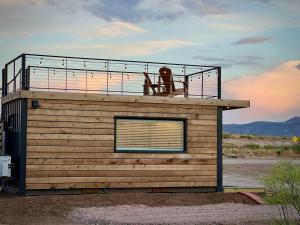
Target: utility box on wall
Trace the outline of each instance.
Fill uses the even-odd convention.
[[[0,178],[7,177],[11,177],[11,156],[0,156]]]

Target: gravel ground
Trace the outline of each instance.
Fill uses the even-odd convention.
[[[35,196],[19,197],[12,195],[4,194],[0,194],[0,205],[3,206],[0,211],[0,224],[11,225],[72,225],[79,224],[72,221],[68,215],[80,208],[99,208],[116,207],[124,205],[129,205],[133,206],[140,205],[144,205],[158,209],[158,207],[170,207],[191,206],[210,205],[214,204],[231,203],[247,204],[251,205],[256,204],[247,197],[241,194],[219,193],[110,193],[108,194],[94,194],[72,195],[49,195]],[[253,224],[245,224],[248,225],[255,225]]]
[[[134,224],[165,224],[180,225],[189,224],[187,225],[196,224],[253,224],[260,224],[269,221],[269,222],[275,217],[279,217],[278,209],[276,206],[264,205],[251,205],[232,203],[225,203],[221,204],[194,206],[157,207],[151,207],[144,205],[126,205],[110,207],[90,208],[80,208],[72,211],[70,217],[73,222],[88,225],[104,225],[113,224],[117,225]],[[291,210],[291,214],[296,218],[296,212]]]

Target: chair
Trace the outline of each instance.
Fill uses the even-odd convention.
[[[144,72],[145,79],[144,90],[144,95],[149,95],[150,91],[149,92],[150,87],[154,96],[166,96],[173,97],[177,95],[185,94],[187,90],[186,91],[186,87],[185,82],[179,81],[174,81],[173,79],[171,68],[163,67],[159,69],[159,73],[158,82],[157,84],[153,84],[148,74],[149,73]],[[183,84],[183,88],[179,89],[176,89],[175,84],[174,82],[179,82]]]

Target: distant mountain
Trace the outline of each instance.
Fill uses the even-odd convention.
[[[246,124],[224,124],[223,127],[223,131],[227,133],[244,134],[262,135],[267,136],[284,136],[289,137],[296,136],[300,136],[300,117],[294,117],[284,122],[268,122],[262,121],[254,122]]]

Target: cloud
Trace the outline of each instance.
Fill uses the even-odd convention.
[[[25,37],[30,35],[31,33],[27,31],[4,31],[6,32],[2,31],[0,33],[0,38],[1,36],[3,37],[12,36]]]
[[[202,61],[206,62],[207,64],[216,65],[226,68],[230,68],[229,67],[241,65],[246,66],[261,66],[261,61],[265,59],[264,58],[259,56],[250,56],[252,55],[246,56],[239,56],[241,55],[237,56],[219,57],[212,57],[198,56],[194,56],[193,59],[201,60]]]
[[[270,0],[253,0],[260,3],[270,3]]]
[[[245,25],[238,24],[234,21],[230,21],[226,22],[222,21],[217,21],[219,22],[210,22],[207,24],[205,25],[209,28],[210,28],[218,30],[236,31],[240,31],[247,30],[250,28],[248,27],[243,26]],[[250,29],[252,29],[251,27]]]
[[[232,43],[234,45],[239,45],[252,44],[256,44],[264,42],[272,41],[273,39],[270,37],[247,37],[249,38],[244,38]]]
[[[120,56],[138,56],[151,55],[159,53],[164,52],[171,49],[178,48],[189,45],[191,45],[194,43],[187,41],[183,40],[179,40],[173,39],[175,40],[157,40],[137,42],[133,43],[121,44],[93,44],[89,45],[79,44],[63,44],[54,46],[55,49],[73,51],[80,50],[82,54],[86,51],[87,53],[93,50],[100,50],[104,53],[107,53]]]
[[[300,64],[300,60],[296,60],[294,61],[289,61],[282,64],[270,71],[264,73],[251,76],[243,76],[230,80],[224,82],[223,87],[224,96],[227,98],[238,99],[250,99],[251,103],[250,109],[232,112],[229,112],[231,119],[235,122],[248,122],[258,120],[283,120],[296,115],[300,115],[300,91],[299,87],[300,81],[300,70],[295,67]]]
[[[152,55],[158,53],[164,52],[171,49],[175,48],[179,48],[185,46],[194,44],[191,42],[182,40],[178,40],[174,39],[175,40],[161,40],[147,41],[128,44],[120,45],[113,48],[112,51],[117,53],[118,52],[127,56],[138,55],[136,56],[147,55]]]
[[[101,37],[116,37],[128,35],[136,33],[143,33],[147,31],[133,24],[119,21],[115,21],[106,25],[95,28],[93,32],[92,30],[91,32],[84,35],[83,36],[92,38]]]
[[[0,3],[0,5],[19,5],[23,4],[38,5],[44,4],[46,3],[51,4],[53,5],[58,3],[60,1],[56,0],[1,0]]]
[[[170,21],[174,20],[179,17],[185,15],[194,15],[199,16],[221,14],[225,13],[225,7],[224,3],[219,3],[218,1],[198,0],[174,0],[172,1],[158,0],[96,0],[91,3],[84,6],[85,9],[94,15],[103,19],[107,21],[119,20],[136,23],[141,22],[147,20],[157,21],[162,20],[166,20]]]
[[[94,44],[90,45],[80,44],[58,44],[60,45],[55,45],[54,48],[61,50],[80,50],[97,49],[102,49],[107,47],[107,45]]]

